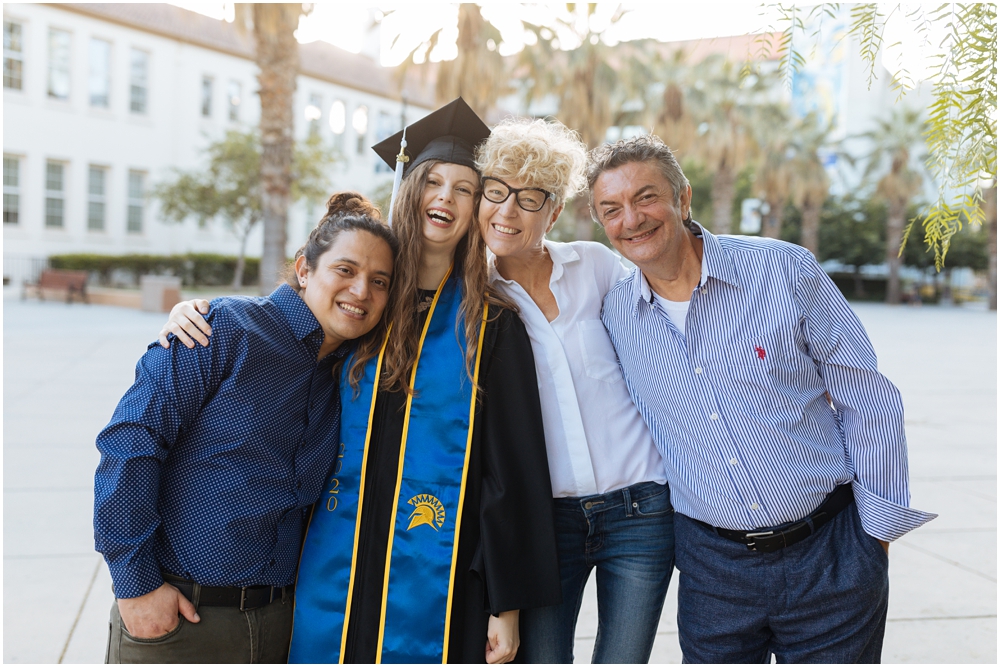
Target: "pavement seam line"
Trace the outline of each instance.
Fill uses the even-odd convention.
[[[916,550],[939,560],[996,583],[997,579],[987,574],[940,555],[934,552],[905,541],[898,541],[900,545]]]
[[[62,663],[70,644],[76,628],[82,615],[90,594],[96,581],[97,576],[99,572],[102,560],[99,558],[86,591],[70,630],[57,662],[58,665]]]

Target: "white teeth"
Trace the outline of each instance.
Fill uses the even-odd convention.
[[[504,225],[493,224],[494,228],[498,231],[502,233],[509,234],[517,234],[520,230],[503,226]]]
[[[340,307],[349,312],[360,315],[365,315],[366,311],[362,309],[356,307],[345,303],[340,303]]]
[[[454,217],[442,211],[429,211],[428,216],[434,219],[442,222],[449,223],[453,221]]]

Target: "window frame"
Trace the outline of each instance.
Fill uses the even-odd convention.
[[[109,168],[103,165],[89,164],[88,169],[87,194],[87,228],[88,232],[104,232],[107,228],[107,187],[109,180]],[[94,205],[99,205],[101,211],[100,222],[100,226],[94,226],[92,213]],[[93,190],[94,178],[95,173],[101,173],[101,192],[96,195]]]
[[[207,74],[203,74],[201,80],[200,99],[200,114],[202,118],[211,118],[213,113],[214,91],[215,77]]]
[[[127,173],[126,192],[126,233],[140,235],[144,233],[145,223],[146,180],[148,175],[148,171],[139,169],[129,168]],[[132,183],[133,175],[138,175],[141,179],[140,186],[142,190],[141,194],[137,197],[133,196]],[[133,224],[133,218],[132,214],[134,209],[138,209],[139,220],[137,224]]]
[[[88,73],[87,88],[88,106],[92,108],[104,109],[109,110],[111,107],[113,56],[113,44],[111,40],[91,35],[88,44]],[[95,80],[94,54],[92,49],[94,44],[99,42],[107,45],[107,56],[106,67],[103,79],[106,90],[104,104],[94,102],[94,92],[92,87]]]
[[[149,51],[132,46],[129,50],[129,112],[134,115],[146,116],[149,111],[150,67],[151,55]],[[144,57],[144,70],[141,85],[136,81],[135,59],[138,54]],[[141,101],[137,95],[137,90],[142,90]]]
[[[64,230],[66,226],[66,202],[68,162],[46,158],[45,165],[44,188],[44,229],[55,229]],[[54,190],[50,188],[50,178],[49,169],[54,166],[60,168],[60,190]],[[50,211],[50,203],[54,203],[59,202],[59,219],[58,224],[52,224],[52,215]]]
[[[227,117],[230,122],[240,122],[240,110],[242,106],[243,96],[243,90],[242,81],[234,79],[230,79],[227,86]],[[236,94],[233,93],[235,89]]]
[[[16,226],[20,226],[20,204],[21,190],[20,186],[22,157],[18,155],[3,153],[3,223],[6,228],[7,225]],[[12,184],[8,184],[8,161],[14,162],[13,174],[14,172],[16,182]],[[13,204],[14,220],[8,220],[8,213],[11,209],[8,208],[9,197],[12,198]]]
[[[49,26],[48,31],[48,38],[46,46],[48,62],[47,64],[46,85],[47,99],[63,102],[69,102],[72,94],[72,58],[73,34],[70,30]],[[53,75],[56,71],[56,65],[53,52],[54,36],[59,33],[66,35],[67,40],[65,70],[66,84],[66,94],[62,96],[56,94]]]
[[[24,88],[24,62],[25,22],[16,20],[12,18],[4,17],[4,44],[3,55],[4,59],[3,82],[3,86],[4,90],[14,90],[23,92]],[[8,26],[17,27],[19,32],[19,50],[8,49]],[[8,64],[16,61],[19,65],[18,72],[17,87],[8,85],[8,80],[13,78],[9,71]]]

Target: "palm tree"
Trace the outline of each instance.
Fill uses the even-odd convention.
[[[252,29],[256,47],[260,104],[262,206],[263,210],[264,244],[260,268],[260,288],[262,294],[268,294],[284,270],[286,258],[288,211],[291,202],[292,170],[294,135],[293,97],[296,89],[299,66],[299,47],[294,35],[301,17],[306,11],[301,3],[267,3],[245,4],[236,4],[238,27]]]
[[[795,206],[800,209],[802,215],[800,244],[819,258],[819,235],[820,213],[823,205],[829,195],[830,181],[819,152],[827,145],[831,127],[821,125],[818,117],[814,114],[807,114],[792,131],[790,144],[791,160],[788,166],[791,188],[791,197]]]
[[[876,128],[862,135],[872,142],[865,174],[866,179],[883,170],[887,164],[888,169],[876,184],[876,195],[886,202],[888,210],[886,232],[886,260],[889,270],[889,276],[886,295],[886,303],[899,304],[901,295],[899,273],[901,262],[900,254],[907,211],[914,197],[920,193],[922,185],[922,175],[910,167],[912,148],[923,145],[925,124],[918,111],[903,108],[894,110],[890,118],[876,120]]]
[[[656,56],[654,74],[655,80],[663,83],[663,90],[658,100],[653,100],[653,133],[669,145],[674,153],[679,156],[685,156],[692,144],[696,129],[696,125],[690,111],[685,92],[688,84],[690,68],[685,64],[686,53],[682,50],[677,50],[668,58]]]
[[[474,3],[461,3],[457,5],[458,21],[457,55],[454,59],[443,61],[433,66],[422,68],[425,74],[436,68],[435,96],[438,104],[443,104],[461,96],[479,116],[486,117],[495,107],[498,99],[511,92],[509,72],[504,58],[500,55],[499,48],[502,38],[500,31],[483,18],[479,4]],[[400,69],[401,76],[412,65],[417,54],[430,54],[438,45],[445,26],[439,25],[427,39],[420,42],[408,53]],[[386,12],[386,16],[393,13],[414,11],[413,7]],[[390,35],[394,44],[402,34]],[[442,12],[442,23],[449,14]],[[404,20],[400,25],[407,27]]]
[[[755,185],[760,197],[767,205],[767,211],[762,219],[761,236],[779,239],[781,235],[785,204],[790,195],[791,182],[794,177],[790,164],[792,149],[790,145],[789,120],[786,108],[770,104],[768,111],[755,126],[756,130],[756,142],[760,148],[761,158],[756,174]]]
[[[648,43],[640,41],[619,43],[613,47],[606,43],[604,33],[627,12],[619,6],[607,25],[599,30],[595,29],[593,18],[597,8],[596,3],[576,4],[569,16],[556,16],[557,31],[571,36],[576,47],[564,51],[557,33],[547,27],[525,23],[526,28],[534,33],[537,42],[521,51],[517,73],[527,105],[550,95],[558,99],[558,119],[577,131],[588,148],[593,148],[604,142],[609,128],[634,121],[644,113],[643,100],[648,83],[651,79]],[[576,219],[576,238],[586,240],[593,239],[594,224],[590,217],[584,197],[579,197],[572,208]]]
[[[695,67],[693,72],[694,84],[689,97],[697,128],[694,149],[701,161],[713,172],[712,193],[713,220],[712,229],[717,234],[731,233],[732,225],[732,210],[736,192],[736,180],[739,173],[752,162],[756,151],[753,129],[758,105],[765,101],[764,94],[770,82],[762,75],[740,76],[740,67],[720,55],[711,55]]]

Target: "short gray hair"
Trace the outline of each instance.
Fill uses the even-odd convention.
[[[645,134],[626,139],[621,139],[611,144],[604,144],[592,150],[589,155],[586,174],[589,193],[589,200],[591,215],[596,222],[600,223],[594,204],[593,186],[600,175],[606,172],[634,162],[654,162],[660,170],[661,174],[670,184],[673,190],[674,203],[679,204],[681,193],[688,187],[689,183],[672,151],[660,138],[651,134]]]

